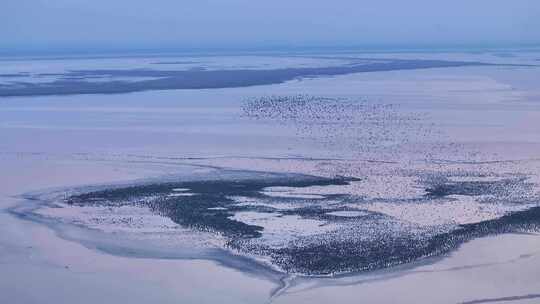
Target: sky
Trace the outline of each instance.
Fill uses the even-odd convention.
[[[432,47],[514,45],[540,45],[540,1],[536,0],[344,0],[321,1],[315,0],[61,0],[0,0],[0,52],[69,51],[143,50],[260,49],[318,47],[338,48],[343,47]]]

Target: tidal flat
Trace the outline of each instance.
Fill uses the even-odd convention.
[[[80,71],[91,71],[106,87],[119,82],[148,81],[114,73],[95,75],[99,71],[132,71],[135,60],[143,68],[158,66],[160,70],[213,71],[267,71],[270,64],[273,68],[309,70],[369,62],[479,62],[492,64],[433,66],[415,69],[386,69],[317,75],[305,74],[253,86],[177,89],[134,92],[127,94],[70,94],[2,97],[0,107],[0,161],[9,174],[2,174],[3,228],[0,262],[13,279],[0,279],[3,294],[35,302],[32,295],[15,286],[54,274],[58,278],[41,284],[40,293],[50,295],[58,285],[81,291],[74,283],[77,279],[112,293],[116,299],[143,302],[149,298],[110,291],[135,284],[151,294],[160,293],[160,302],[189,301],[210,303],[223,296],[233,302],[266,303],[309,302],[315,296],[323,302],[336,296],[344,303],[360,299],[376,303],[389,302],[388,287],[402,295],[404,304],[419,301],[406,295],[438,280],[463,291],[456,293],[431,285],[432,293],[423,294],[433,301],[455,303],[514,298],[532,299],[537,281],[540,165],[538,68],[534,64],[537,53],[517,52],[511,57],[483,54],[440,53],[303,56],[156,58],[33,60],[24,65],[10,61],[2,69],[2,85],[24,91],[26,85],[13,82],[34,80],[39,88]],[[227,284],[226,290],[206,285],[214,279]],[[188,292],[203,286],[204,294]],[[465,288],[468,283],[482,288]],[[148,278],[136,278],[147,272]]]

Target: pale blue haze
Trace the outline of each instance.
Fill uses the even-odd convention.
[[[540,0],[456,0],[452,1],[414,0],[403,1],[399,0],[356,1],[352,0],[317,1],[302,0],[290,1],[282,0],[264,1],[242,0],[61,0],[2,0],[0,6],[0,40],[2,52],[39,50],[48,51],[76,50],[169,49],[246,49],[359,46],[370,47],[424,47],[535,45],[540,43]]]

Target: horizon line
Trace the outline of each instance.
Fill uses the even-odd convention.
[[[63,58],[68,57],[103,57],[112,56],[119,57],[144,56],[177,55],[181,56],[194,55],[206,56],[221,55],[230,55],[299,54],[308,53],[306,54],[322,53],[330,51],[335,52],[374,53],[404,53],[409,52],[413,53],[430,52],[470,52],[503,51],[517,51],[540,50],[540,43],[529,43],[525,44],[469,44],[435,45],[420,44],[410,45],[315,45],[295,46],[286,45],[239,47],[211,47],[189,48],[167,47],[168,48],[146,47],[93,48],[77,47],[79,48],[32,49],[24,48],[0,51],[0,57],[8,58],[17,57],[42,57],[46,58],[55,57]]]

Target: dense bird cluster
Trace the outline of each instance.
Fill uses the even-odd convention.
[[[242,108],[244,116],[256,120],[273,122],[279,124],[291,126],[296,130],[298,136],[305,139],[310,139],[324,146],[337,148],[342,152],[347,150],[355,153],[383,151],[390,155],[396,154],[402,145],[433,139],[440,135],[432,125],[425,120],[425,115],[421,113],[406,113],[394,105],[371,102],[361,99],[333,98],[305,95],[293,95],[289,96],[266,96],[245,101]]]
[[[382,268],[444,253],[473,238],[496,233],[537,230],[540,226],[539,207],[511,209],[538,200],[532,184],[522,176],[498,176],[490,181],[480,174],[471,172],[465,175],[415,173],[421,181],[416,185],[425,187],[425,195],[390,200],[379,197],[369,198],[338,189],[362,180],[351,178],[323,178],[312,176],[254,172],[244,172],[240,178],[237,171],[230,171],[225,179],[155,183],[109,189],[74,195],[67,198],[67,203],[73,207],[100,206],[115,208],[127,205],[136,205],[148,208],[155,214],[166,217],[183,227],[215,234],[225,238],[227,248],[236,252],[265,259],[285,272],[308,275],[326,275]],[[453,211],[441,207],[437,212],[429,211],[431,207],[439,205],[450,206],[457,196],[472,198],[483,198],[482,203],[489,209],[501,205],[501,210],[523,210],[498,217],[462,224],[445,222],[443,218]],[[335,187],[331,193],[324,193],[324,187]],[[123,221],[121,225],[137,225],[131,221]],[[321,189],[316,195],[310,190],[314,187]],[[378,205],[386,206],[382,209],[372,209]],[[465,177],[470,180],[458,181]],[[427,222],[423,217],[431,217]]]

